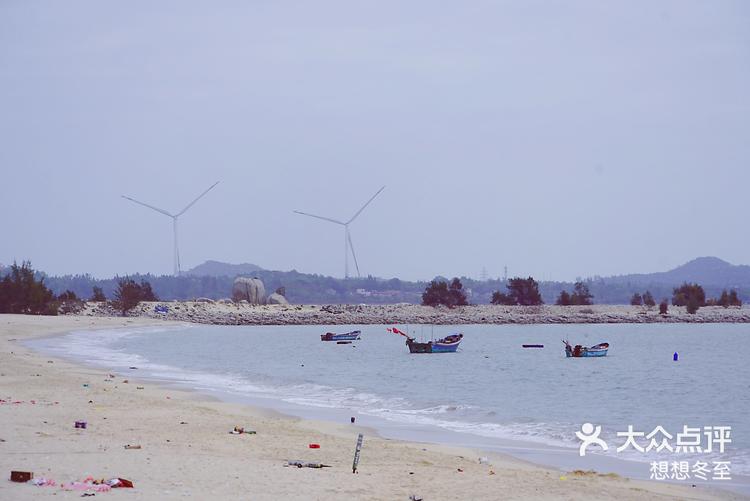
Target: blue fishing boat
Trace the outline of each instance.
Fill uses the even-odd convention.
[[[565,345],[566,358],[578,358],[599,357],[603,357],[607,355],[609,343],[601,343],[590,347],[586,347],[579,345],[571,346],[568,341],[563,341]]]
[[[456,352],[458,347],[462,340],[463,334],[459,333],[450,335],[434,341],[422,342],[418,342],[413,338],[409,336],[395,327],[387,329],[390,332],[406,337],[406,345],[408,346],[410,353],[447,353]]]
[[[361,330],[356,330],[346,333],[338,334],[329,332],[325,334],[320,336],[322,341],[347,341],[360,340]]]
[[[411,353],[447,353],[456,352],[459,345],[463,337],[463,334],[459,333],[447,336],[444,338],[434,341],[430,341],[422,343],[418,342],[413,338],[408,337],[406,343]]]

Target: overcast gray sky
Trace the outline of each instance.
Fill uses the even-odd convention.
[[[750,185],[750,1],[431,1],[53,2],[6,0],[0,2],[0,209],[3,214],[0,263],[31,258],[36,267],[54,274],[88,272],[98,277],[135,272],[172,272],[171,220],[120,198],[122,193],[175,212],[217,179],[222,182],[180,219],[183,270],[210,259],[342,276],[344,232],[338,226],[292,214],[293,208],[345,220],[383,184],[388,187],[350,228],[363,274],[421,280],[440,275],[501,276],[505,264],[511,273],[550,279],[664,270],[701,255],[715,255],[736,263],[749,263],[748,192]]]

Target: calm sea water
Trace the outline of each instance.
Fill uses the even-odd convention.
[[[750,326],[713,324],[675,325],[568,325],[415,327],[409,329],[420,338],[440,337],[453,332],[464,332],[465,338],[457,354],[410,355],[401,337],[386,332],[386,326],[340,326],[327,328],[338,332],[359,327],[363,339],[347,346],[321,342],[318,337],[328,329],[318,326],[193,326],[73,333],[57,338],[33,341],[34,347],[125,372],[137,365],[138,375],[180,381],[193,388],[248,401],[264,400],[266,405],[310,417],[357,416],[360,424],[380,424],[402,430],[431,430],[433,436],[464,436],[489,448],[508,439],[567,448],[573,453],[579,446],[574,434],[585,421],[601,425],[612,456],[641,461],[677,458],[666,453],[613,452],[625,440],[615,435],[629,426],[649,434],[658,424],[674,435],[684,427],[732,426],[732,441],[724,454],[699,455],[702,460],[729,460],[734,474],[750,473]],[[562,338],[577,344],[591,345],[605,341],[612,344],[607,358],[565,359]],[[522,343],[544,343],[544,349],[522,349]],[[671,360],[675,350],[681,355],[678,363]]]

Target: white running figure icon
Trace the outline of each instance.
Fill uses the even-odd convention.
[[[581,430],[576,432],[576,435],[582,442],[579,449],[579,456],[585,456],[587,447],[594,444],[599,445],[604,451],[608,450],[608,447],[605,441],[599,437],[601,430],[601,426],[597,425],[595,428],[593,424],[587,422],[582,425]]]

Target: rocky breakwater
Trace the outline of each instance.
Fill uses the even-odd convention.
[[[459,307],[451,309],[440,307],[436,308],[405,304],[389,305],[297,305],[279,304],[253,305],[245,301],[234,302],[229,300],[210,301],[205,299],[200,301],[142,302],[127,314],[133,316],[219,325],[283,325],[402,324],[509,324],[604,323],[750,323],[750,308],[734,308],[708,307],[702,308],[695,314],[688,314],[683,307],[670,307],[668,315],[660,315],[657,309],[621,305],[559,306],[514,307],[485,305]],[[89,303],[79,315],[98,316],[114,316],[118,313],[104,303]]]

